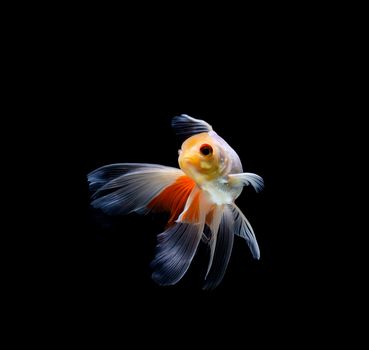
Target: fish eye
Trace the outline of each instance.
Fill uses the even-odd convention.
[[[200,151],[203,155],[207,156],[212,154],[213,153],[213,149],[210,145],[206,144],[204,144],[200,147]]]

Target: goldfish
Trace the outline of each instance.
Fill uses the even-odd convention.
[[[247,243],[253,257],[260,260],[260,250],[253,230],[248,220],[235,203],[245,186],[251,185],[257,193],[264,188],[264,180],[258,174],[244,172],[240,158],[231,146],[213,130],[212,126],[205,121],[183,114],[172,119],[172,126],[177,134],[185,139],[178,153],[179,169],[158,164],[122,163],[102,166],[88,174],[89,187],[93,192],[91,205],[108,214],[118,215],[132,213],[169,212],[168,223],[164,231],[158,235],[154,259],[151,264],[153,270],[152,278],[158,285],[175,285],[187,272],[201,241],[208,247],[209,259],[204,269],[204,277],[203,289],[213,289],[220,284],[225,274],[231,255],[235,235],[242,237]]]

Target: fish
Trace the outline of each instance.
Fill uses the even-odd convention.
[[[157,244],[154,258],[151,265],[153,271],[152,278],[157,284],[164,286],[173,285],[180,281],[188,270],[201,242],[207,246],[209,254],[207,264],[204,268],[204,276],[203,289],[211,290],[217,287],[223,279],[230,259],[234,241],[234,234],[245,239],[254,259],[260,260],[260,250],[252,227],[245,216],[235,203],[245,186],[252,186],[256,192],[260,192],[264,186],[263,178],[255,173],[244,172],[239,156],[231,146],[213,130],[212,126],[205,121],[182,114],[172,119],[172,126],[178,136],[185,139],[178,153],[179,168],[155,164],[137,163],[124,163],[105,165],[87,174],[89,187],[92,192],[91,206],[111,215],[119,215],[133,213],[146,214],[150,212],[169,212],[169,218],[165,230],[157,236]]]

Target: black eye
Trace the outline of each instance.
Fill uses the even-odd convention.
[[[213,149],[210,145],[206,144],[205,144],[200,147],[200,151],[203,155],[207,156],[212,154],[213,153]]]

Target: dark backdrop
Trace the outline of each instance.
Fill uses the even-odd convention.
[[[207,323],[222,311],[229,320],[234,313],[254,319],[257,326],[269,322],[277,326],[283,314],[291,321],[317,309],[317,300],[331,306],[331,281],[337,272],[335,265],[334,232],[326,221],[324,193],[331,178],[326,171],[336,154],[328,139],[335,129],[330,106],[341,104],[332,87],[336,82],[335,66],[321,41],[311,42],[303,32],[262,30],[257,35],[205,39],[187,43],[185,35],[170,45],[156,43],[155,37],[133,38],[120,43],[108,36],[72,41],[72,49],[62,60],[58,73],[62,82],[55,105],[56,111],[52,123],[56,134],[61,134],[60,153],[58,160],[59,182],[68,186],[59,195],[65,199],[53,222],[53,247],[48,254],[57,258],[56,267],[51,273],[62,301],[69,305],[78,305],[90,315],[102,308],[124,315],[129,310],[130,319],[140,317],[151,324],[159,314],[166,320],[189,315]],[[261,249],[261,260],[253,260],[245,242],[236,236],[232,256],[223,282],[215,291],[201,291],[203,268],[207,261],[204,249],[200,250],[187,274],[176,286],[158,287],[151,279],[150,262],[153,258],[157,234],[164,230],[166,215],[108,217],[90,208],[87,174],[99,166],[119,162],[143,162],[177,166],[177,151],[180,145],[170,125],[172,117],[182,113],[206,120],[239,154],[245,171],[257,173],[265,179],[265,190],[258,195],[250,188],[245,188],[237,203],[252,224]]]
[[[121,69],[119,59],[115,60],[104,70],[91,71],[91,75],[84,72],[76,93],[76,106],[69,117],[73,135],[71,140],[74,146],[74,163],[70,175],[78,179],[71,198],[78,207],[78,226],[73,227],[67,234],[75,265],[75,276],[79,286],[95,289],[107,295],[130,291],[148,296],[152,294],[195,293],[214,296],[223,295],[276,303],[278,299],[309,286],[310,272],[319,262],[319,247],[310,231],[311,218],[319,216],[314,205],[307,205],[307,195],[314,195],[315,187],[311,186],[309,173],[313,174],[317,170],[316,159],[312,160],[314,145],[319,142],[319,114],[310,84],[308,90],[302,81],[311,82],[310,73],[298,69],[294,63],[273,60],[273,67],[262,60],[243,61],[242,57],[224,62],[224,68],[219,70],[216,63],[179,61],[171,73],[167,71],[177,59],[168,57],[168,66],[151,62],[131,66],[126,62]],[[205,258],[198,257],[183,281],[172,287],[158,287],[151,281],[149,263],[153,257],[156,237],[164,229],[166,215],[140,217],[136,214],[112,219],[89,207],[89,196],[86,178],[87,173],[103,165],[120,162],[143,162],[177,166],[177,150],[181,147],[170,125],[172,116],[184,113],[206,120],[239,154],[245,170],[261,175],[265,181],[265,190],[258,195],[250,188],[246,188],[237,202],[253,226],[261,248],[261,261],[253,261],[245,241],[236,238],[232,257],[223,282],[214,292],[201,292],[201,273]],[[163,76],[163,66],[167,72]]]

